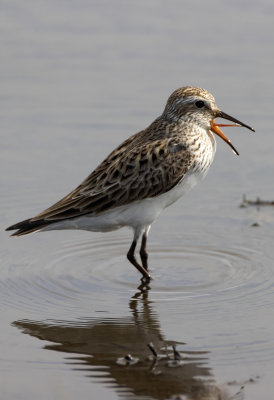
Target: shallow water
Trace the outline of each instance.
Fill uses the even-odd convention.
[[[273,309],[274,301],[273,240],[274,207],[239,207],[244,193],[250,199],[273,200],[273,143],[272,126],[274,57],[272,52],[274,7],[270,1],[196,3],[172,1],[168,4],[156,2],[77,2],[30,1],[24,5],[16,1],[2,2],[1,48],[4,55],[0,69],[2,84],[0,96],[1,130],[1,262],[0,277],[1,331],[0,385],[3,399],[30,399],[120,398],[187,399],[273,399],[274,335]],[[214,94],[221,109],[256,128],[256,135],[240,129],[226,131],[241,155],[237,158],[226,145],[218,141],[216,160],[204,182],[167,210],[152,227],[148,243],[152,280],[149,285],[142,285],[138,274],[125,257],[133,235],[127,229],[105,234],[71,231],[42,233],[19,238],[10,238],[3,228],[41,211],[72,189],[123,139],[146,126],[161,113],[168,94],[186,83],[208,88]],[[148,345],[153,344],[159,357],[155,359]],[[176,360],[172,345],[182,357]]]

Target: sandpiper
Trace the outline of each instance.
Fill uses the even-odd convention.
[[[216,143],[213,133],[219,136],[232,147],[233,151],[239,153],[220,129],[221,126],[242,126],[254,131],[254,129],[225,113],[218,108],[212,95],[204,89],[188,86],[174,91],[169,98],[161,116],[145,129],[130,137],[114,150],[109,155],[75,190],[47,209],[34,217],[12,225],[6,230],[18,230],[11,236],[21,236],[32,232],[65,229],[79,229],[104,232],[118,229],[126,226],[132,228],[134,233],[133,240],[127,255],[128,260],[135,266],[146,279],[150,279],[148,268],[148,254],[146,248],[148,233],[151,225],[164,209],[172,204],[187,192],[200,180],[205,176],[213,160],[216,148]],[[136,260],[135,253],[136,245],[141,236],[141,242],[140,253],[141,263]],[[234,124],[218,124],[214,122],[217,117],[234,122]]]

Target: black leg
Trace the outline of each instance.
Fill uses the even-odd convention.
[[[146,269],[138,263],[135,257],[135,250],[137,243],[137,239],[136,241],[135,237],[127,254],[127,256],[128,260],[134,265],[143,276],[144,278],[149,279],[150,279],[150,276]]]
[[[142,239],[140,251],[140,255],[142,262],[143,268],[146,270],[148,270],[148,254],[146,250],[147,238],[147,232],[145,232],[142,237]]]

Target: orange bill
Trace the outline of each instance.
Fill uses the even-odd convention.
[[[212,119],[211,124],[211,130],[220,137],[231,147],[235,154],[239,155],[238,151],[235,148],[230,141],[221,130],[219,127],[224,127],[228,126],[241,127],[239,126],[245,127],[250,130],[254,132],[254,129],[225,113],[221,111],[220,112],[219,117],[235,122],[235,124],[217,124],[214,119]]]
[[[225,141],[233,150],[235,154],[239,155],[238,151],[236,149],[232,144],[231,142],[225,135],[221,130],[219,127],[219,125],[215,123],[214,119],[212,119],[211,124],[211,130]],[[234,126],[236,125],[231,125]],[[231,126],[230,124],[229,126]]]

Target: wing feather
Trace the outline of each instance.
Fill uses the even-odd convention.
[[[90,213],[97,214],[104,212],[112,208],[128,204],[135,201],[157,196],[171,190],[183,177],[191,167],[193,163],[193,154],[187,149],[185,145],[171,138],[151,141],[145,144],[138,143],[134,146],[129,146],[127,141],[111,153],[79,186],[65,197],[32,219],[32,221],[44,219],[45,221],[60,220],[67,218],[72,218]]]

